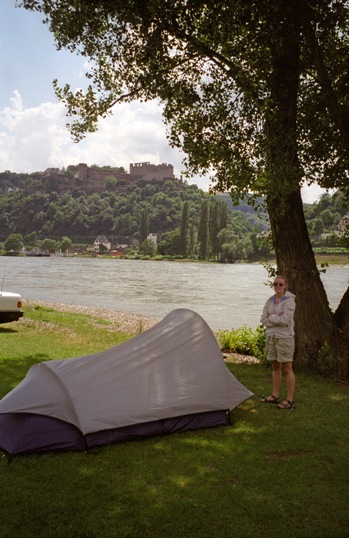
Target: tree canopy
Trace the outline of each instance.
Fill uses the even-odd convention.
[[[316,181],[323,187],[348,188],[349,117],[348,88],[348,21],[349,7],[347,1],[307,0],[228,0],[224,2],[213,0],[89,0],[23,0],[20,5],[43,12],[59,46],[77,51],[91,59],[88,77],[92,83],[86,92],[72,91],[68,85],[62,88],[55,82],[57,95],[66,103],[69,114],[81,117],[70,124],[73,136],[78,140],[88,132],[95,130],[98,118],[107,114],[117,102],[138,99],[158,99],[162,106],[170,143],[183,149],[189,172],[211,173],[216,190],[229,191],[234,198],[247,194],[265,195],[278,271],[286,274],[297,299],[296,323],[297,335],[296,358],[300,364],[313,368],[321,358],[318,350],[327,344],[331,351],[331,370],[346,378],[349,373],[349,289],[344,295],[337,311],[332,314],[316,265],[305,222],[300,190],[302,185]]]

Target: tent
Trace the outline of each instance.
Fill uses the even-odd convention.
[[[99,353],[71,359],[46,361],[31,367],[23,381],[0,401],[0,447],[9,454],[66,449],[83,450],[103,444],[226,424],[229,420],[229,412],[253,395],[229,371],[225,364],[214,334],[204,320],[195,312],[185,309],[176,309],[169,313],[164,319],[148,330],[121,344]]]

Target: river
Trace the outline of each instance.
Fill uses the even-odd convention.
[[[210,326],[212,330],[235,329],[245,325],[255,328],[259,323],[261,312],[265,301],[272,293],[271,289],[266,285],[267,277],[265,269],[260,264],[224,264],[112,259],[106,258],[52,257],[11,257],[1,256],[0,261],[0,277],[3,290],[21,293],[23,299],[89,306],[139,314],[161,318],[175,308],[189,308],[200,314]],[[349,284],[349,263],[343,266],[331,265],[322,277],[328,296],[331,308],[335,309]]]

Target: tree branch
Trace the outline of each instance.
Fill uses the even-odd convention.
[[[349,146],[349,113],[348,108],[338,102],[338,98],[326,66],[321,48],[314,29],[313,22],[314,18],[311,14],[311,9],[307,1],[305,0],[302,5],[301,25],[303,29],[304,36],[312,53],[314,63],[319,83],[326,98],[327,107],[336,126],[344,140]]]

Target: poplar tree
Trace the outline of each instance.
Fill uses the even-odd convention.
[[[215,261],[219,254],[220,241],[218,236],[220,229],[220,204],[216,203],[212,203],[210,208],[209,231],[210,244],[212,256]]]
[[[143,242],[147,239],[149,232],[149,221],[148,210],[144,208],[141,212],[140,216],[139,237],[139,245],[141,246]]]
[[[190,223],[189,232],[189,243],[188,252],[190,257],[193,257],[196,253],[196,243],[195,238],[196,236],[195,227],[193,223],[193,222]]]
[[[208,255],[209,226],[209,204],[208,200],[204,200],[201,205],[199,224],[198,233],[199,253],[198,257],[203,260],[207,259]]]
[[[181,254],[183,258],[186,258],[188,254],[189,227],[189,203],[187,200],[183,205],[181,216],[180,235]]]
[[[219,226],[220,230],[221,230],[227,227],[228,221],[228,208],[226,203],[225,202],[221,202],[223,203],[220,203],[219,220]]]
[[[210,207],[209,232],[210,244],[211,252],[214,260],[218,259],[221,249],[221,243],[219,235],[220,231],[226,228],[228,223],[228,210],[226,202],[220,201],[215,200]]]

